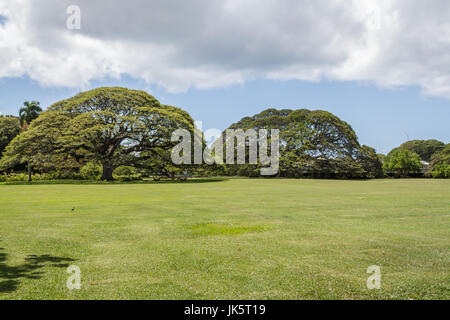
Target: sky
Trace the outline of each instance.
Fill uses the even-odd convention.
[[[0,0],[0,113],[15,114],[25,100],[38,100],[44,108],[81,91],[101,86],[118,86],[146,90],[162,103],[178,106],[188,111],[195,119],[203,121],[203,129],[214,128],[222,130],[243,117],[255,114],[269,107],[321,109],[334,113],[353,127],[361,143],[374,147],[383,154],[409,139],[436,139],[450,143],[450,2],[446,0],[316,0],[235,0],[213,1],[203,0],[181,1],[167,0],[155,1],[133,0],[85,1],[67,0]]]

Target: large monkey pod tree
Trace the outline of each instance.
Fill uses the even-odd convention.
[[[102,180],[112,180],[114,169],[122,165],[133,165],[168,154],[168,150],[175,144],[171,140],[171,133],[178,128],[184,128],[188,130],[193,130],[193,121],[188,113],[176,107],[162,105],[154,97],[143,91],[131,90],[118,87],[104,87],[81,93],[71,98],[57,102],[51,106],[36,119],[32,123],[26,132],[19,135],[9,144],[4,153],[0,166],[6,168],[21,162],[29,161],[41,170],[54,170],[75,169],[88,162],[94,161],[103,164]]]

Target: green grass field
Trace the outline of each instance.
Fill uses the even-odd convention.
[[[0,300],[5,299],[450,299],[450,180],[387,180],[353,181],[253,179],[188,181],[184,183],[0,185]],[[372,265],[380,265],[382,277],[381,290],[367,290],[367,268]],[[69,291],[66,286],[68,265],[78,265],[81,270],[81,289]]]

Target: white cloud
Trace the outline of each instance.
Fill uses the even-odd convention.
[[[135,0],[122,1],[74,0],[0,0],[0,15],[7,18],[0,26],[0,77],[14,77],[26,75],[47,86],[84,87],[90,80],[127,74],[165,87],[171,91],[182,91],[192,86],[202,88],[225,86],[256,78],[318,80],[323,79],[372,81],[381,86],[395,86],[418,85],[428,94],[450,98],[450,2],[446,0],[431,0],[426,2],[419,0],[320,0],[316,1],[284,0],[238,0],[216,1],[204,0],[182,1],[163,0],[157,1]],[[81,7],[81,30],[67,30],[66,25],[66,9],[71,3]]]

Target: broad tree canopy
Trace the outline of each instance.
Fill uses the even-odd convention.
[[[112,171],[120,165],[132,165],[155,156],[159,156],[172,147],[171,134],[176,128],[182,128],[193,131],[193,121],[187,112],[172,106],[161,105],[154,97],[143,91],[133,90],[117,87],[104,87],[81,93],[69,99],[60,101],[52,105],[35,120],[31,124],[27,131],[16,137],[7,148],[1,166],[6,167],[17,162],[29,161],[43,169],[65,169],[78,168],[85,163],[91,161],[101,162],[103,169],[102,180],[112,180]]]
[[[271,108],[253,116],[244,118],[230,126],[230,129],[268,129],[280,129],[280,171],[282,176],[295,177],[308,176],[361,178],[382,176],[381,168],[382,164],[377,157],[374,149],[366,146],[361,147],[356,134],[350,125],[328,111],[300,109],[296,110],[286,109],[279,110]]]
[[[399,149],[404,150],[408,150],[417,154],[418,154],[423,161],[430,162],[433,154],[437,153],[444,149],[445,145],[442,141],[431,139],[429,140],[414,140],[408,141],[399,146],[398,148],[394,148],[390,153],[392,153]]]

